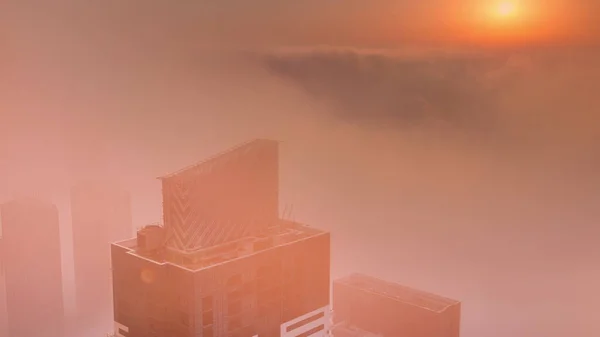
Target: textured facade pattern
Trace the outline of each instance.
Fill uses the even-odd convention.
[[[334,323],[349,325],[386,337],[404,336],[409,337],[459,337],[460,331],[460,302],[432,294],[404,287],[399,285],[358,274],[349,277],[334,281],[333,286],[333,307],[335,311]],[[349,330],[339,330],[345,333]]]
[[[255,140],[199,164],[162,178],[163,192],[163,208],[164,224],[167,231],[167,246],[184,251],[188,251],[219,244],[240,238],[274,224],[278,217],[278,188],[279,184],[278,169],[278,143],[270,140]]]
[[[7,295],[7,312],[10,337],[64,337],[64,317],[61,260],[58,212],[54,205],[31,199],[20,199],[3,204],[0,209],[3,237],[3,245],[4,253],[12,258],[5,260],[5,275]]]
[[[330,238],[328,232],[258,251],[245,257],[229,260],[204,268],[193,270],[169,263],[162,263],[138,256],[132,252],[135,248],[135,242],[113,244],[113,274],[115,305],[115,321],[123,336],[134,337],[203,337],[302,336],[324,336],[329,328],[329,311],[330,280],[329,276]]]
[[[108,332],[112,323],[112,299],[110,263],[110,243],[130,238],[133,233],[130,195],[116,186],[107,183],[95,182],[83,182],[72,188],[71,193],[71,207],[73,238],[73,249],[77,311],[78,315],[75,324],[84,327],[105,328]]]

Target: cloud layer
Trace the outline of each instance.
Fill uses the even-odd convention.
[[[598,50],[575,50],[521,51],[453,53],[435,51],[416,53],[400,53],[392,51],[368,51],[352,49],[315,48],[311,50],[279,52],[265,55],[262,60],[271,73],[286,79],[318,100],[331,105],[333,112],[341,121],[379,128],[404,128],[427,127],[444,125],[456,131],[476,135],[479,139],[499,137],[501,142],[562,142],[571,146],[591,145],[597,140],[592,137],[599,132],[598,100],[592,92],[595,85],[600,79],[597,60]]]

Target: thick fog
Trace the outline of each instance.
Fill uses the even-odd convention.
[[[281,139],[281,208],[293,209],[292,218],[332,232],[332,277],[358,271],[463,301],[462,337],[592,336],[600,333],[598,314],[600,267],[600,208],[599,147],[600,143],[600,52],[590,49],[470,50],[466,51],[402,48],[382,50],[312,46],[301,48],[270,48],[245,45],[239,52],[233,47],[213,49],[207,39],[183,34],[179,25],[163,22],[165,29],[136,26],[139,31],[120,34],[113,24],[99,21],[40,19],[33,24],[12,22],[6,35],[7,53],[2,57],[0,144],[0,197],[3,202],[17,195],[32,195],[53,201],[60,209],[66,312],[74,312],[72,254],[68,189],[81,178],[108,177],[122,183],[132,194],[134,224],[138,226],[161,220],[161,193],[157,177],[254,137]],[[123,18],[110,17],[123,25]]]

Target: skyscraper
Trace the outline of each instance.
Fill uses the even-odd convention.
[[[167,237],[165,245],[178,250],[192,250],[237,239],[274,224],[278,218],[279,207],[278,142],[260,139],[249,142],[172,174],[161,177],[163,193],[163,214]],[[218,222],[220,226],[213,226],[212,222]]]
[[[460,317],[461,305],[459,301],[454,300],[360,274],[354,274],[333,282],[333,297],[334,321],[333,336],[338,337],[380,336],[387,337],[458,337],[460,333]]]
[[[313,337],[325,336],[329,331],[330,251],[330,233],[278,218],[278,199],[277,142],[259,140],[252,142],[211,160],[163,178],[164,225],[149,225],[138,231],[136,238],[112,244],[113,288],[115,303],[115,331],[118,336],[136,337],[233,336],[276,336]]]
[[[9,337],[63,337],[63,296],[58,212],[55,206],[35,199],[24,198],[5,203],[0,207],[3,238],[3,247],[7,297],[7,312],[9,331]]]
[[[125,332],[121,336],[136,337],[157,336],[162,337],[181,336],[295,336],[324,336],[329,327],[329,237],[328,233],[294,223],[283,222],[275,229],[228,244],[205,248],[189,254],[180,254],[157,244],[164,240],[164,229],[159,226],[149,226],[139,231],[138,238],[113,244],[113,272],[115,307],[115,320],[118,328]]]
[[[71,202],[74,264],[77,312],[75,323],[88,328],[102,328],[108,331],[112,328],[112,299],[110,261],[110,243],[130,238],[133,234],[130,195],[115,185],[105,182],[93,182],[87,181],[74,186],[71,191]]]
[[[1,231],[2,225],[0,221],[0,337],[8,337],[8,324],[6,306],[6,289],[5,284],[4,261],[5,257],[3,251],[2,229]]]

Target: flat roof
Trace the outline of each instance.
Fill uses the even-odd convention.
[[[439,313],[444,311],[448,308],[460,304],[460,301],[448,298],[431,293],[415,289],[362,274],[355,273],[334,281],[334,284],[337,283],[352,287],[359,290],[369,292],[377,295],[386,297],[401,302]]]
[[[137,238],[133,238],[113,243],[113,245],[126,248],[130,254],[160,265],[169,264],[191,272],[195,272],[218,265],[223,264],[250,256],[260,252],[295,243],[304,240],[322,235],[328,234],[328,232],[324,231],[302,224],[281,219],[278,224],[261,233],[251,236],[245,237],[235,241],[209,247],[191,252],[178,251],[168,247],[164,246],[156,253],[152,254],[148,254],[138,251]]]
[[[382,335],[359,328],[351,324],[346,322],[341,323],[336,325],[331,328],[333,336],[354,337],[382,337]]]
[[[194,169],[198,168],[202,166],[210,166],[221,160],[226,160],[230,154],[246,149],[250,149],[251,147],[263,144],[279,144],[279,141],[266,139],[254,139],[241,144],[219,153],[202,160],[193,164],[171,173],[158,177],[157,179],[161,180],[170,178],[179,175],[188,171]]]

